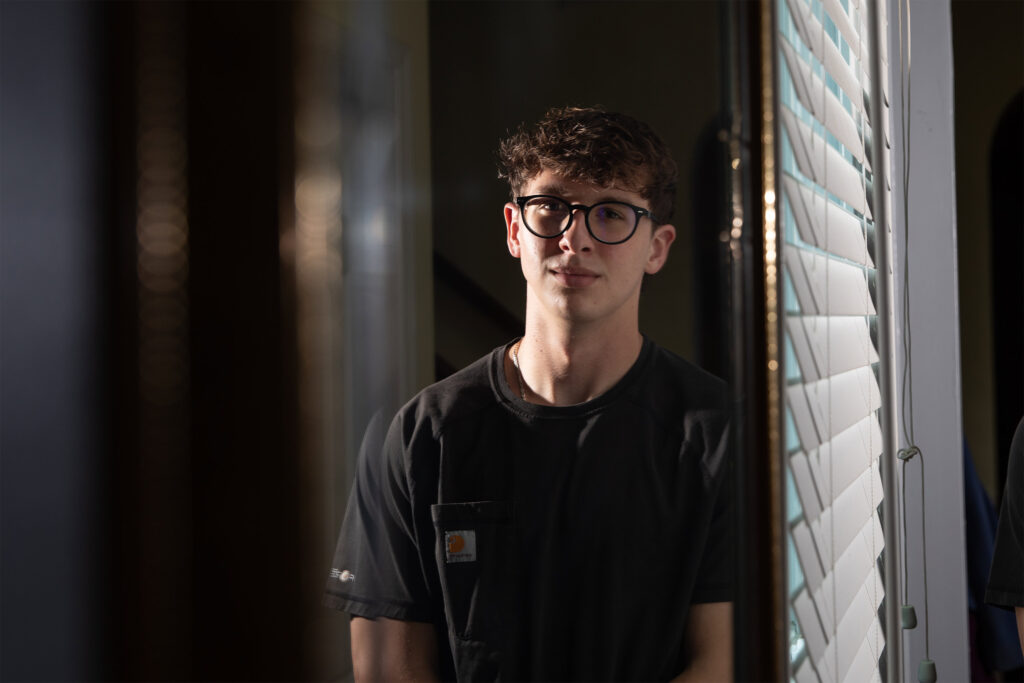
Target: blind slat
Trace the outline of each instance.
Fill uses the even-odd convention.
[[[870,337],[868,322],[865,318],[787,315],[785,320],[787,332],[792,340],[799,367],[805,382],[814,381],[877,362],[878,356]]]
[[[794,679],[796,683],[818,683],[818,676],[812,665],[810,658],[804,658],[794,673]]]
[[[791,532],[796,550],[800,559],[807,588],[812,591],[816,591],[822,583],[824,578],[824,573],[822,560],[818,553],[817,548],[810,529],[806,522],[799,522],[793,528]]]
[[[865,146],[860,138],[856,122],[832,91],[825,88],[823,81],[814,74],[810,66],[800,58],[785,39],[780,42],[787,66],[794,77],[795,91],[801,104],[837,138],[861,164],[865,162]]]
[[[820,514],[823,508],[819,492],[815,483],[806,454],[801,451],[794,454],[790,459],[790,464],[797,490],[805,517],[812,520],[816,519]]]
[[[827,569],[835,560],[871,522],[875,513],[870,498],[864,494],[874,486],[872,471],[866,470],[854,485],[846,489],[837,495],[832,505],[824,509],[817,520],[809,524],[818,553]]]
[[[864,112],[864,98],[860,81],[865,79],[863,73],[858,80],[858,74],[843,57],[837,45],[825,35],[822,25],[813,15],[809,6],[801,0],[787,0],[793,22],[802,40],[810,51],[817,57],[831,77],[850,99],[853,105]]]
[[[866,638],[862,643],[847,674],[843,680],[846,683],[881,683],[881,678],[878,672],[877,661],[877,657],[869,641]]]
[[[820,660],[824,655],[828,645],[823,628],[813,601],[808,592],[804,589],[792,602],[794,612],[799,623],[810,656],[816,661]]]
[[[861,60],[862,49],[861,38],[862,33],[858,32],[851,17],[844,11],[838,0],[822,0],[822,4],[826,12],[833,22],[857,59]]]
[[[810,315],[849,315],[854,316],[875,315],[875,310],[869,291],[866,272],[863,268],[795,247],[789,253],[797,258],[786,258],[785,269],[791,280],[802,313]]]
[[[873,266],[864,235],[863,226],[860,219],[788,174],[783,174],[783,190],[790,204],[801,239],[806,243],[865,266]]]
[[[853,540],[836,563],[836,569],[814,584],[808,581],[805,589],[811,596],[816,609],[816,615],[824,627],[827,647],[831,647],[829,633],[833,632],[833,627],[848,619],[851,611],[863,610],[863,603],[867,602],[872,611],[877,608],[884,596],[882,578],[872,560],[882,548],[872,548],[870,539],[873,533],[882,534],[879,518],[875,514],[870,521]],[[811,547],[807,559],[800,557],[801,565],[815,563],[817,550]]]
[[[839,493],[852,485],[869,460],[876,459],[882,452],[882,443],[880,424],[876,415],[869,415],[848,429],[841,432],[819,448],[808,453],[808,461],[817,488],[824,498],[825,492]],[[823,501],[823,507],[827,504]]]
[[[826,439],[818,434],[817,427],[812,414],[812,410],[807,401],[807,394],[802,389],[801,385],[789,387],[786,393],[787,401],[801,444],[804,444],[805,449],[815,448]]]
[[[799,451],[791,456],[790,461],[798,496],[804,506],[803,511],[805,519],[810,523],[814,523],[835,497],[854,484],[869,462],[880,454],[882,443],[874,437],[880,434],[877,418],[871,415],[809,454]],[[805,470],[810,479],[804,477]]]
[[[833,640],[838,650],[839,678],[844,679],[849,671],[861,644],[867,642],[870,648],[879,637],[880,626],[877,617],[877,609],[880,603],[880,598],[877,603],[875,597],[881,595],[876,584],[877,575],[872,577],[862,586],[850,608],[838,624],[837,635]]]
[[[811,592],[825,624],[836,623],[839,617],[848,610],[857,593],[857,588],[862,584],[871,568],[871,556],[858,540],[864,535],[860,533],[844,551],[837,563],[836,569],[825,576],[819,589]],[[854,575],[849,572],[841,580],[837,565],[844,558],[848,558],[847,564],[865,570]],[[852,578],[854,583],[844,583],[847,578]]]
[[[862,420],[880,407],[880,392],[875,375],[871,367],[862,367],[822,380],[802,385],[794,385],[789,389],[805,392],[808,400],[812,405],[812,414],[818,427],[817,431],[826,440],[830,440]]]
[[[853,680],[848,678],[856,656],[862,644],[866,643],[873,648],[873,643],[881,637],[881,626],[870,604],[870,598],[866,595],[869,591],[865,589],[865,600],[857,599],[856,604],[861,608],[850,612],[837,626],[837,635],[829,642],[821,659],[816,662],[819,672],[824,673],[822,680]]]
[[[823,360],[811,347],[807,333],[803,325],[800,321],[801,316],[794,314],[787,314],[785,323],[787,333],[792,344],[794,354],[797,360],[798,369],[803,381],[815,381],[829,374]],[[791,373],[787,367],[787,375]]]
[[[839,606],[839,614],[843,614],[855,599],[857,587],[864,583],[872,572],[878,574],[872,563],[873,559],[877,554],[877,548],[872,548],[868,540],[872,534],[870,528],[866,527],[843,553],[836,564],[835,570],[824,580],[830,587],[834,584],[836,591],[836,602]],[[873,522],[878,525],[877,516]]]
[[[862,425],[879,406],[880,394],[872,368],[866,367],[838,375],[832,381],[839,385],[832,389],[828,388],[829,380],[822,380],[809,384],[794,384],[787,387],[786,396],[802,445],[812,459],[812,465],[819,491],[842,491],[839,480],[829,482],[817,478],[821,472],[841,473],[844,469],[838,465],[857,467],[874,454],[870,449],[880,447],[881,440],[861,441],[865,437],[860,431]],[[858,458],[852,466],[839,461],[841,457]],[[817,401],[823,401],[825,406],[810,405]],[[819,459],[827,465],[820,466]]]
[[[848,204],[856,211],[870,218],[870,212],[867,201],[866,191],[861,174],[844,156],[813,131],[809,125],[799,120],[795,114],[784,106],[781,110],[781,117],[800,172],[804,175]]]

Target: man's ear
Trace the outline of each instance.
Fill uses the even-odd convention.
[[[650,248],[647,263],[644,271],[649,274],[655,274],[661,269],[667,259],[670,247],[676,236],[676,230],[672,224],[665,224],[656,227],[651,237]]]
[[[516,258],[520,258],[521,252],[521,246],[519,241],[520,227],[518,206],[511,202],[507,202],[504,207],[504,215],[507,231],[507,246],[511,255]]]

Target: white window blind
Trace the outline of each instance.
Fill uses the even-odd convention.
[[[885,549],[880,513],[883,495],[879,461],[884,446],[880,425],[881,396],[877,376],[875,273],[871,244],[875,224],[871,197],[874,168],[887,169],[888,158],[874,161],[871,152],[872,130],[880,130],[888,142],[888,123],[870,121],[871,86],[866,0],[778,0],[778,75],[782,205],[786,370],[787,514],[789,522],[789,580],[791,620],[790,665],[794,681],[880,681],[885,640],[879,612],[885,596],[880,558]],[[879,95],[887,105],[885,82]]]

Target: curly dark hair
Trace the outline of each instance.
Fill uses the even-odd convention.
[[[548,110],[540,122],[532,126],[523,125],[501,142],[498,151],[499,177],[509,182],[513,198],[519,195],[527,183],[546,168],[570,180],[595,184],[606,187],[614,185],[639,194],[650,202],[650,208],[660,222],[668,222],[673,215],[678,169],[667,147],[648,125],[625,114],[608,112],[599,107],[558,107]]]

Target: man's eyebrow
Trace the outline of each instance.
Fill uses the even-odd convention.
[[[536,195],[537,194],[553,195],[562,196],[570,193],[569,189],[565,186],[554,184],[547,184],[549,185],[544,185],[537,189]]]
[[[536,194],[552,195],[564,198],[572,192],[567,186],[552,184],[548,184],[537,188]],[[600,196],[595,203],[600,202],[613,201],[630,203],[624,198],[613,194],[614,190],[606,190],[606,193]]]

